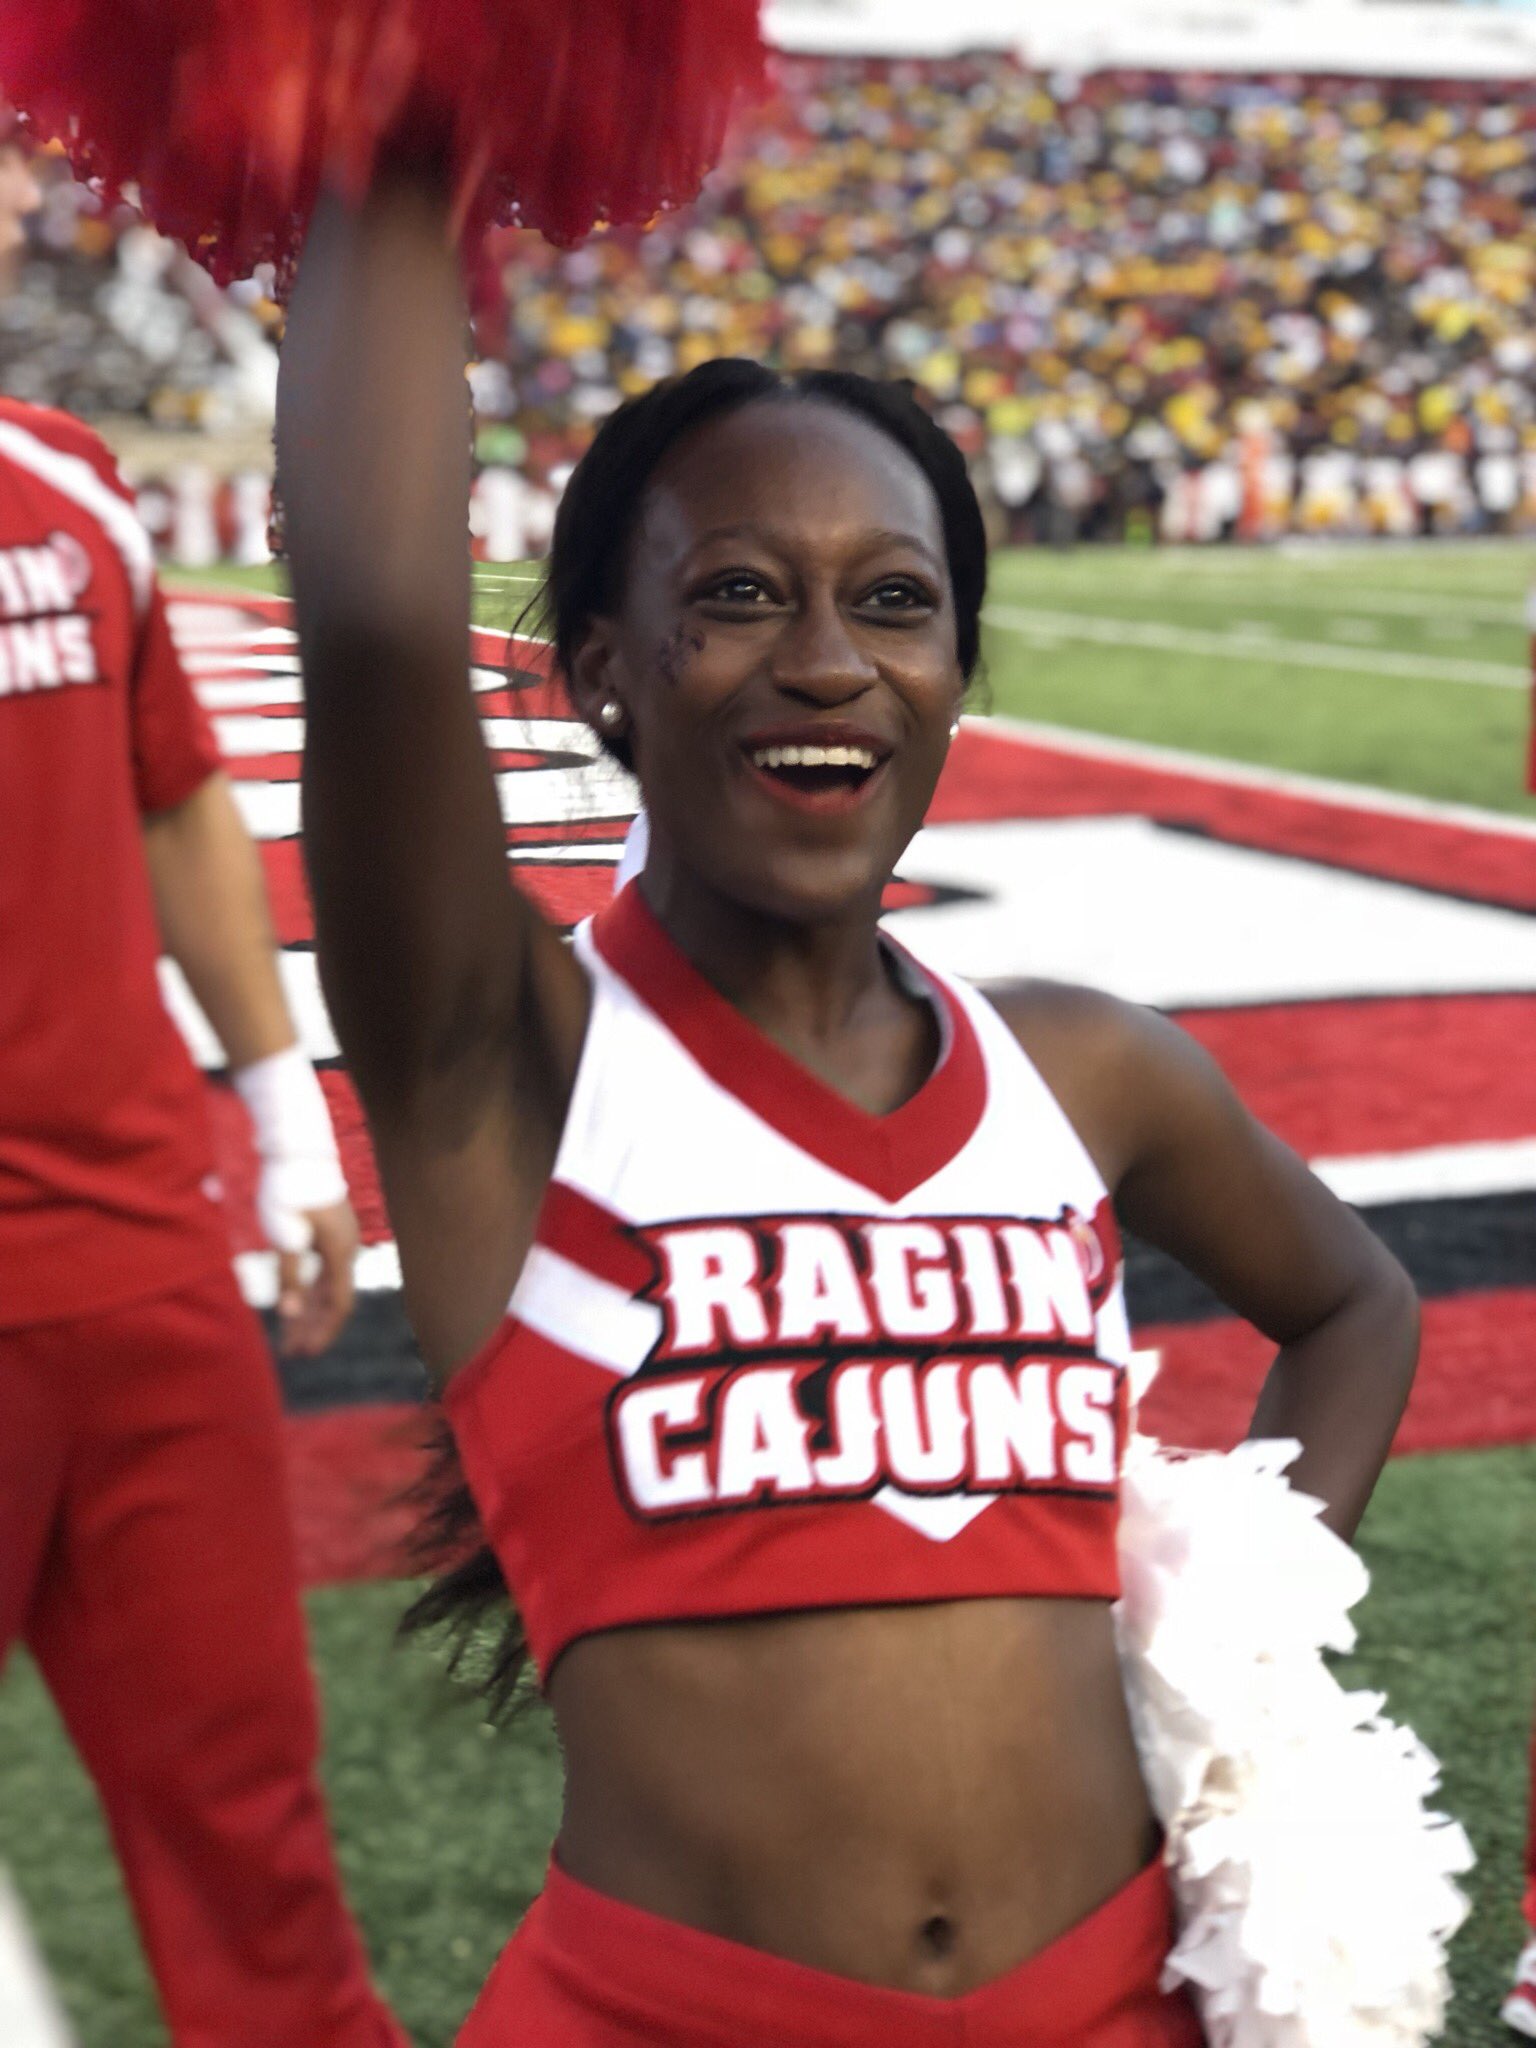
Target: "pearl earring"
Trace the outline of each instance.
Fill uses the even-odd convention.
[[[957,738],[961,730],[961,718],[957,715],[954,719],[949,730],[949,736],[952,741]]]
[[[603,701],[599,707],[597,715],[599,724],[604,731],[611,734],[617,732],[624,722],[625,715],[623,707],[617,699],[610,698]]]

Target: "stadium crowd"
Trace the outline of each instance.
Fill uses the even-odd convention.
[[[774,100],[753,115],[699,205],[641,235],[611,234],[567,252],[509,232],[487,249],[479,282],[482,360],[475,378],[488,552],[519,553],[538,544],[554,494],[597,422],[621,397],[715,353],[743,353],[790,367],[832,364],[913,378],[972,457],[1002,538],[1056,542],[1144,533],[1188,540],[1283,532],[1493,532],[1536,526],[1536,246],[1526,225],[1536,193],[1536,88],[1143,75],[1041,76],[999,56],[926,64],[785,60]],[[14,390],[22,368],[79,412],[132,408],[187,418],[230,402],[230,341],[203,312],[170,331],[185,272],[158,267],[141,233],[108,223],[61,180],[39,227],[40,259],[69,313],[38,350],[39,286],[17,299],[0,345],[0,376]],[[92,355],[82,294],[56,282],[70,270],[95,276],[95,310],[116,340]],[[247,323],[272,315],[247,293]]]
[[[187,256],[137,221],[127,208],[106,209],[93,191],[72,179],[64,156],[50,150],[36,162],[44,203],[32,223],[30,257],[0,309],[0,382],[9,396],[60,407],[88,420],[135,415],[167,429],[201,429],[216,434],[271,408],[275,387],[274,339],[281,317],[255,284],[222,294]]]

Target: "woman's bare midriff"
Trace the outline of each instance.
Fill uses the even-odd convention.
[[[1107,1602],[994,1599],[632,1629],[583,1639],[562,1656],[549,1688],[568,1767],[559,1862],[577,1880],[649,1911],[792,1960],[873,1984],[954,1997],[1001,1976],[1101,1905],[1146,1865],[1158,1839],[1127,1721]]]

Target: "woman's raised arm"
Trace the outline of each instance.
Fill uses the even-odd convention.
[[[449,1371],[494,1323],[523,1259],[559,1138],[586,1021],[586,982],[566,947],[509,881],[498,795],[468,683],[471,570],[467,527],[470,421],[465,375],[466,313],[445,201],[430,176],[395,174],[355,208],[331,198],[318,212],[292,306],[282,365],[278,425],[279,472],[306,690],[305,841],[324,991],[368,1116],[402,1259],[408,1305],[430,1364]]]

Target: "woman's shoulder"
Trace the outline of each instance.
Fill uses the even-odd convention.
[[[1181,1059],[1187,1036],[1157,1011],[1091,986],[1041,979],[985,987],[986,999],[1059,1103],[1097,1165],[1107,1186],[1113,1191],[1137,1151],[1149,1095],[1158,1091],[1171,1063]]]
[[[1086,1067],[1123,1056],[1163,1020],[1148,1008],[1088,985],[1038,978],[1001,983],[982,983],[977,986],[1013,1036],[1041,1069],[1066,1061],[1071,1066]]]

